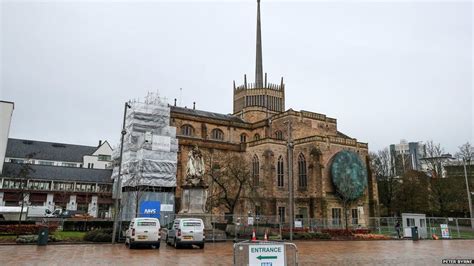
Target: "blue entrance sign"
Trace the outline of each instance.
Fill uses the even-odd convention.
[[[140,215],[138,216],[143,217],[160,218],[160,211],[161,205],[160,201],[143,201],[140,205]]]

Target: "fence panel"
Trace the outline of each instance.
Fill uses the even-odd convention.
[[[288,240],[290,237],[289,231],[290,225],[287,221],[280,221],[280,216],[218,215],[202,214],[195,218],[205,219],[206,233],[206,237],[208,241],[223,241],[227,240],[238,241],[250,240],[254,231],[258,240],[263,240],[265,234],[267,234],[268,240]],[[441,224],[447,224],[449,229],[450,238],[457,239],[474,239],[473,219],[463,218],[426,217],[426,225],[427,233],[425,237],[429,239],[433,237],[433,233],[441,239]],[[348,220],[348,229],[369,229],[371,234],[380,234],[388,236],[394,239],[398,238],[395,226],[398,221],[402,227],[400,232],[403,238],[403,225],[401,217],[370,217],[361,224],[353,224]],[[341,219],[307,218],[297,218],[292,232],[299,234],[316,232],[320,232],[325,229],[346,229],[345,221]],[[170,225],[176,217],[180,217],[181,214],[166,214],[161,216],[160,220],[164,229]],[[119,232],[122,240],[129,222],[122,222]]]

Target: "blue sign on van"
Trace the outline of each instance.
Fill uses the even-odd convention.
[[[161,205],[160,201],[143,201],[140,205],[140,212],[139,216],[142,217],[160,218],[160,211]]]

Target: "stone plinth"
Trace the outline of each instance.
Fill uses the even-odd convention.
[[[207,186],[182,186],[181,209],[178,214],[205,214],[206,212],[207,190]]]

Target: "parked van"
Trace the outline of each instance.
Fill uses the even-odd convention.
[[[171,227],[168,231],[166,238],[166,244],[172,245],[176,248],[187,245],[196,245],[203,250],[205,239],[204,228],[204,224],[202,219],[194,218],[182,218],[178,219],[175,219]]]
[[[133,248],[139,245],[145,245],[154,246],[159,250],[161,237],[160,234],[160,223],[158,219],[154,218],[133,218],[126,233],[125,245],[129,247],[129,248]]]

